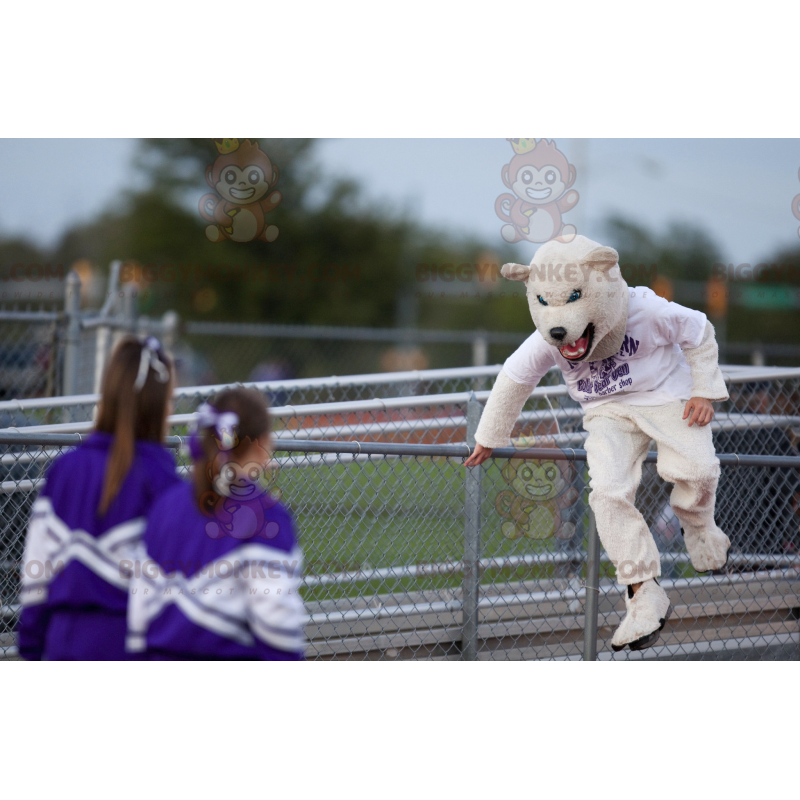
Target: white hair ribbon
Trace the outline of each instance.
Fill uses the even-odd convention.
[[[239,416],[234,412],[221,412],[209,404],[204,402],[197,410],[196,425],[196,430],[207,428],[214,428],[216,434],[217,444],[220,450],[231,450],[239,443],[236,429],[239,423]]]
[[[146,338],[142,344],[141,358],[137,375],[133,385],[134,392],[138,392],[144,387],[150,367],[156,371],[156,379],[161,383],[167,383],[170,377],[168,368],[159,358],[157,353],[161,348],[160,342],[156,338],[151,336]]]

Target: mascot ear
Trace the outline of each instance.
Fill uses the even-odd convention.
[[[530,267],[524,265],[513,263],[508,263],[503,265],[500,273],[507,279],[526,282],[530,273]]]
[[[585,264],[598,271],[605,272],[611,269],[618,264],[619,256],[616,250],[610,247],[603,246],[595,248],[591,251],[582,259],[582,263]]]

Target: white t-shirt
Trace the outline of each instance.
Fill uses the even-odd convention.
[[[619,352],[613,356],[596,362],[572,362],[562,356],[557,348],[547,343],[537,329],[506,361],[503,368],[507,375],[517,383],[535,386],[552,366],[558,366],[562,371],[569,394],[586,409],[614,400],[636,405],[662,405],[678,399],[687,401],[692,395],[692,377],[681,348],[695,348],[702,342],[707,319],[705,314],[665,300],[646,287],[634,287],[629,290],[630,296],[626,334]]]

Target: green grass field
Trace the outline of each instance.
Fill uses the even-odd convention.
[[[305,559],[305,575],[312,576],[342,572],[459,561],[464,553],[465,469],[459,461],[442,458],[377,458],[362,463],[350,462],[282,468],[277,480],[283,500],[294,514]],[[498,493],[509,489],[497,464],[491,464],[484,472],[482,483],[481,558],[490,558],[564,552],[568,544],[553,537],[535,540],[524,536],[512,541],[504,536],[501,527],[503,520],[494,505]],[[360,595],[395,593],[460,587],[460,573],[440,575],[385,577],[375,580],[306,587],[304,597],[309,601]],[[541,564],[520,565],[486,570],[482,577],[482,584],[563,577],[569,565]],[[577,561],[583,560],[588,519],[586,489],[579,501],[585,511],[571,544]],[[613,565],[601,563],[601,577],[614,577]],[[689,566],[679,569],[682,577],[692,577],[695,573]]]

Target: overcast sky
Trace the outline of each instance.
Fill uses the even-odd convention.
[[[577,168],[578,205],[563,218],[592,238],[603,239],[602,221],[611,213],[618,213],[659,231],[672,221],[688,221],[706,229],[722,250],[727,261],[755,263],[781,245],[798,244],[798,222],[791,213],[791,200],[800,193],[800,140],[622,139],[556,140],[559,148]],[[358,179],[369,198],[455,235],[471,234],[491,244],[500,244],[501,221],[494,214],[495,197],[506,191],[500,179],[501,169],[514,153],[505,139],[343,139],[319,141],[315,158],[327,174]],[[20,235],[47,246],[54,244],[70,224],[87,220],[114,203],[123,189],[132,186],[136,178],[131,162],[137,141],[130,139],[78,139],[24,140],[4,139],[0,145],[0,236]],[[517,244],[519,260],[529,260],[535,245]]]

